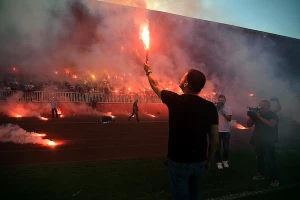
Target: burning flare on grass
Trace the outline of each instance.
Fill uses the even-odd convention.
[[[19,115],[16,115],[17,118],[21,118],[23,116]]]
[[[242,126],[244,125],[238,124],[237,123],[236,128],[239,129],[244,130],[249,128]]]
[[[236,120],[232,120],[230,123],[230,125],[236,128],[241,130],[245,130],[249,128],[245,127],[242,125],[238,123],[237,122]]]
[[[57,144],[53,141],[49,141],[48,144],[50,146],[55,146]]]
[[[49,119],[44,117],[39,117],[39,119],[46,121]]]
[[[58,106],[57,109],[57,114],[60,116],[58,117],[63,117],[61,110]]]
[[[148,114],[150,117],[155,118],[156,116],[152,114]]]
[[[33,132],[28,132],[17,125],[9,124],[7,124],[5,125],[0,126],[0,142],[11,142],[19,144],[27,144],[31,143],[32,144],[41,144],[47,146],[55,146],[56,144],[55,142],[48,139],[41,138],[46,136],[46,134],[41,134]]]
[[[46,134],[32,133],[31,134],[32,136],[39,137],[45,137],[46,135]]]

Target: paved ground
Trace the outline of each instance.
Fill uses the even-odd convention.
[[[47,121],[43,121],[36,118],[11,118],[1,117],[1,124],[8,124],[6,123],[17,124],[27,131],[31,131],[48,134],[45,137],[58,143],[56,147],[49,147],[36,144],[26,144],[0,143],[0,166],[10,166],[44,164],[75,162],[84,162],[113,159],[143,158],[163,156],[167,153],[168,128],[168,123],[166,118],[153,118],[144,116],[138,124],[134,118],[129,123],[125,117],[117,117],[116,122],[109,124],[97,123],[98,117],[84,117],[74,116],[74,117],[54,119],[50,119]],[[252,131],[246,130],[240,130],[233,128],[232,130],[231,149],[243,149],[252,148],[249,144],[249,137]]]

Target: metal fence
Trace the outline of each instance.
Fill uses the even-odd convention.
[[[132,94],[125,94],[113,93],[108,95],[101,93],[89,93],[67,92],[56,92],[34,91],[27,92],[15,91],[10,91],[0,90],[0,101],[17,102],[15,101],[28,102],[49,102],[53,97],[57,99],[58,102],[88,103],[92,102],[93,98],[95,98],[101,103],[131,103],[136,100],[139,100],[140,103],[161,103],[161,101],[156,95]]]
[[[89,93],[67,92],[56,92],[34,91],[25,92],[19,91],[10,91],[0,90],[0,101],[17,102],[17,101],[26,102],[49,102],[53,97],[57,99],[58,102],[88,103],[92,102],[93,98],[95,98],[101,103],[131,103],[136,100],[139,100],[140,103],[161,103],[161,101],[156,95],[134,94],[128,94],[114,93],[107,95],[100,93]],[[214,102],[217,98],[207,98],[207,100]]]

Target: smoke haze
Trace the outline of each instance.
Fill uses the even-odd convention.
[[[1,125],[0,128],[0,142],[11,142],[19,144],[38,144],[47,145],[51,144],[51,140],[47,139],[43,139],[38,133],[32,132],[28,132],[17,125],[9,124],[5,124],[7,125]]]
[[[142,64],[145,59],[145,53],[142,41],[139,38],[140,24],[149,22],[150,34],[150,50],[149,59],[153,69],[153,73],[164,87],[179,92],[177,85],[184,72],[191,68],[198,68],[207,75],[208,81],[200,95],[209,95],[216,92],[224,94],[227,98],[227,105],[232,107],[235,115],[245,116],[247,106],[257,106],[260,100],[277,96],[280,100],[283,108],[281,113],[299,120],[299,111],[298,100],[293,92],[288,91],[292,82],[286,77],[278,76],[287,64],[287,58],[280,54],[280,45],[276,42],[275,38],[262,33],[256,34],[227,26],[169,14],[146,10],[148,3],[163,3],[163,1],[122,1],[124,5],[134,6],[133,8],[125,7],[121,8],[112,4],[89,0],[52,1],[48,0],[24,1],[11,0],[1,2],[0,51],[1,71],[10,72],[12,67],[16,66],[21,73],[26,74],[34,81],[66,80],[66,72],[79,77],[75,81],[84,82],[84,78],[93,74],[99,80],[108,75],[111,77],[130,76],[126,81],[111,80],[127,86],[136,91],[150,86],[143,72]],[[210,16],[218,13],[205,13],[208,1],[194,1],[190,3],[168,9],[184,9],[188,12],[201,12]],[[108,1],[119,4],[121,1]],[[255,96],[249,97],[250,92]],[[68,79],[70,83],[75,79]]]

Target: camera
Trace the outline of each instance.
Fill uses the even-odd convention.
[[[215,102],[214,104],[218,111],[219,110],[224,106],[224,103],[222,102]]]
[[[248,116],[252,118],[256,116],[256,113],[260,113],[261,112],[261,108],[257,107],[256,108],[252,107],[246,107],[248,108],[247,115]]]

